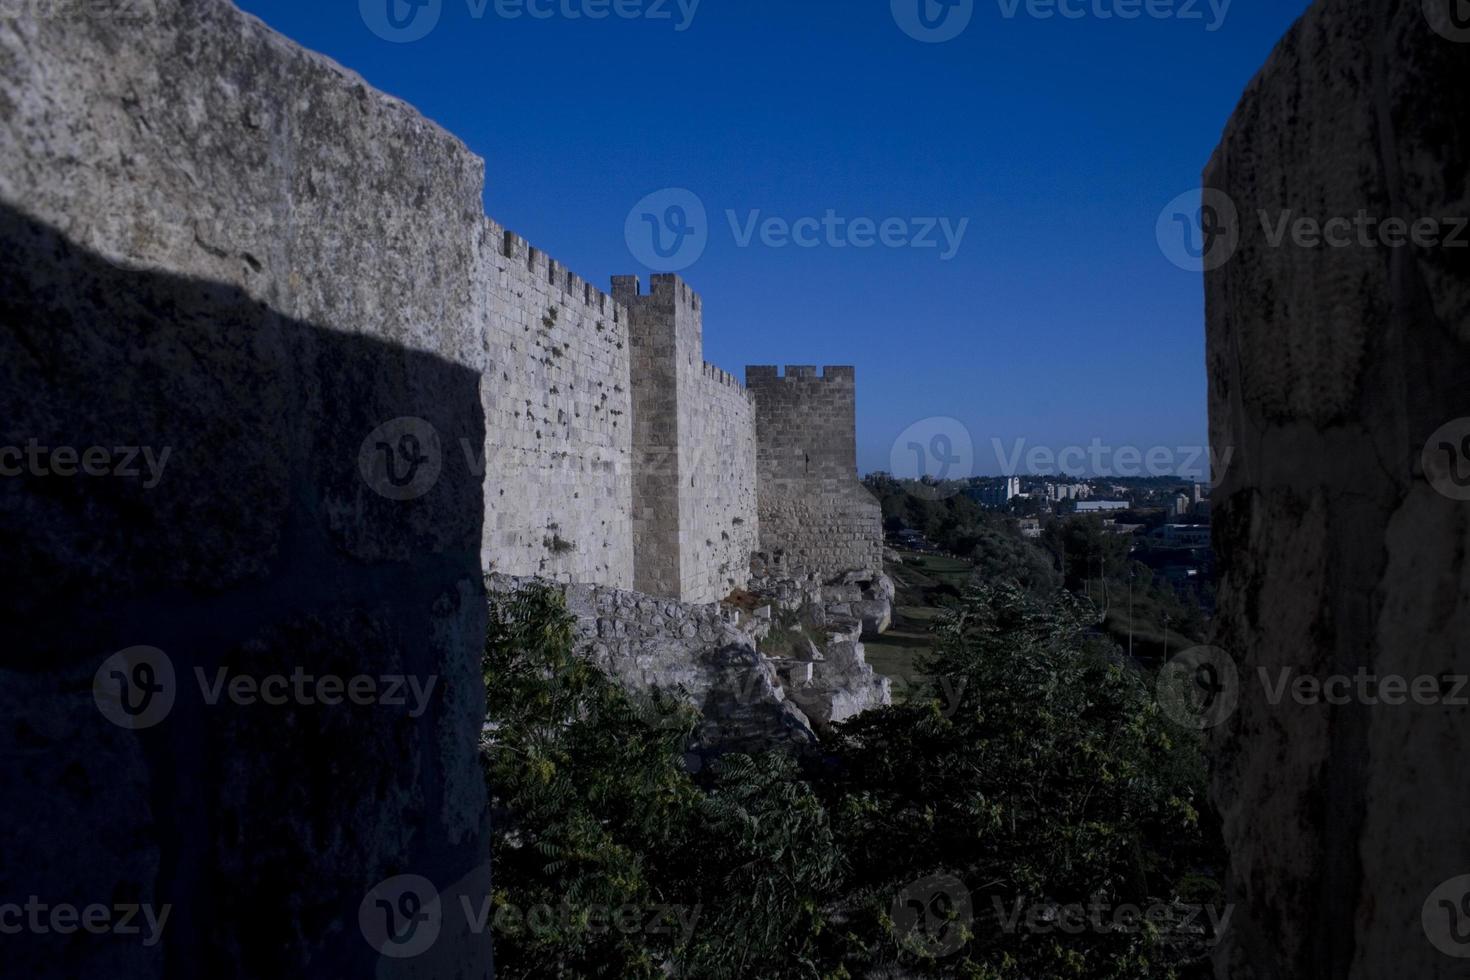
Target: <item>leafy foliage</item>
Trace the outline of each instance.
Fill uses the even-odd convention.
[[[1202,798],[1203,770],[1197,737],[1166,727],[1142,677],[1089,629],[1080,602],[1064,593],[1043,598],[1010,583],[974,588],[942,622],[928,674],[943,679],[951,696],[913,697],[903,706],[869,712],[840,727],[818,756],[799,761],[782,754],[730,755],[696,772],[683,759],[696,719],[669,698],[631,696],[575,653],[571,622],[555,592],[539,587],[493,598],[485,658],[487,692],[486,776],[493,800],[495,908],[524,911],[537,905],[566,911],[541,928],[495,928],[499,975],[510,977],[654,976],[834,978],[883,975],[976,977],[1166,977],[1190,975],[1205,951],[1199,937],[1168,935],[1158,929],[1037,932],[1010,911],[1022,904],[1213,901],[1220,854]],[[965,894],[951,897],[953,948],[935,949],[894,922],[896,903],[914,883],[943,872],[962,883]],[[594,929],[598,909],[642,909],[639,929]],[[691,928],[647,929],[651,912],[677,908]]]
[[[684,751],[697,719],[692,711],[666,695],[635,698],[574,652],[573,623],[559,595],[543,586],[493,597],[484,663],[487,697],[487,733],[482,750],[492,800],[494,893],[498,974],[504,977],[656,977],[675,967],[688,976],[780,975],[774,960],[787,958],[814,928],[811,895],[829,887],[839,862],[825,814],[786,757],[726,757],[699,783],[687,769]],[[636,928],[597,927],[621,911]],[[697,922],[692,939],[670,924],[680,919]],[[555,910],[532,927],[523,923],[536,908]]]
[[[873,897],[854,932],[859,960],[898,956],[893,942],[880,940],[891,897],[926,874],[944,870],[965,884],[975,925],[961,954],[929,963],[929,973],[948,976],[1167,977],[1199,957],[1199,948],[1181,950],[1176,937],[1090,930],[1077,935],[1005,927],[1009,908],[1099,902],[1111,907],[1200,900],[1194,868],[1218,863],[1200,826],[1204,772],[1197,736],[1181,740],[1161,715],[1140,675],[1115,656],[1110,644],[1088,634],[1089,609],[1066,593],[1046,601],[1006,583],[976,587],[939,627],[939,644],[925,671],[961,693],[956,709],[952,697],[913,698],[905,705],[860,716],[841,727],[834,778],[824,789],[843,848],[855,868],[847,886]]]

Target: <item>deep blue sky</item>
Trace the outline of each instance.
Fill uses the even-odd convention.
[[[689,29],[677,32],[678,0],[667,2],[674,19],[505,19],[480,0],[445,0],[436,29],[415,43],[391,44],[368,29],[358,0],[241,0],[241,6],[308,47],[324,52],[447,127],[487,160],[486,211],[604,289],[612,273],[650,274],[630,253],[623,226],[636,201],[665,187],[689,188],[709,207],[710,243],[702,258],[681,273],[705,298],[706,359],[742,376],[746,363],[856,364],[860,467],[885,470],[898,433],[926,417],[955,416],[971,431],[978,474],[1000,473],[991,439],[1012,445],[1198,446],[1207,434],[1201,278],[1166,261],[1156,241],[1155,223],[1166,202],[1193,187],[1243,89],[1308,0],[1236,0],[1215,32],[1209,0],[1198,0],[1203,20],[1098,18],[1092,4],[1111,11],[1128,0],[1070,0],[1088,15],[1076,20],[1005,15],[1013,0],[977,0],[969,28],[948,43],[921,44],[899,29],[889,0],[701,0]],[[834,210],[842,217],[971,219],[959,252],[946,263],[937,249],[738,247],[725,213],[756,211],[792,221]],[[586,0],[535,0],[582,10]]]

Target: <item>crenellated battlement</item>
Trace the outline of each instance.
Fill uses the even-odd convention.
[[[627,322],[626,305],[613,296],[603,291],[516,233],[505,229],[492,219],[486,218],[493,240],[498,241],[500,254],[516,266],[525,270],[529,277],[542,281],[563,295],[568,303],[578,303],[617,324]]]
[[[819,371],[817,367],[806,365],[787,365],[783,374],[777,365],[752,365],[746,367],[746,386],[751,387],[778,381],[783,382],[809,381],[855,383],[855,367],[848,365],[826,365]]]
[[[652,303],[686,309],[694,313],[702,313],[702,299],[678,274],[655,274],[650,277],[649,292],[643,293],[640,277],[636,275],[617,275],[612,277],[613,295],[616,300],[631,306],[635,303]]]
[[[707,361],[703,363],[703,377],[743,392],[747,389],[735,376],[713,364]]]

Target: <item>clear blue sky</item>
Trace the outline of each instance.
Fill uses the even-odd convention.
[[[1069,0],[1079,18],[1036,18],[1014,0],[977,0],[964,33],[944,43],[920,43],[901,30],[889,0],[702,0],[685,30],[678,0],[601,0],[635,12],[663,6],[671,18],[568,19],[561,10],[586,11],[589,0],[530,0],[555,16],[504,18],[493,0],[443,0],[434,30],[413,43],[389,43],[369,29],[360,0],[243,0],[240,5],[299,42],[333,57],[446,127],[487,160],[486,211],[600,286],[614,273],[650,274],[629,249],[624,224],[636,201],[665,187],[691,189],[709,209],[709,247],[682,275],[705,297],[706,359],[740,375],[749,363],[857,365],[860,468],[888,469],[892,442],[909,425],[933,416],[958,418],[974,438],[976,473],[1001,473],[991,440],[1035,446],[1199,446],[1207,437],[1202,278],[1171,265],[1155,241],[1157,215],[1174,196],[1193,188],[1240,94],[1307,0],[1234,0],[1215,31],[1211,0],[1197,0],[1202,19],[1103,17],[1131,0]],[[943,262],[943,249],[739,245],[727,217],[822,218],[829,209],[842,218],[970,219],[959,251]],[[1136,8],[1193,5],[1195,0],[1132,0]],[[361,0],[381,20],[388,0]]]

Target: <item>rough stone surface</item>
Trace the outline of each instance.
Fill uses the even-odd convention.
[[[633,417],[627,311],[538,249],[485,218],[475,244],[475,297],[484,307],[474,312],[485,331],[481,386],[487,422],[482,467],[486,476],[485,567],[496,572],[632,587],[634,582],[633,511]]]
[[[793,578],[813,572],[827,578],[851,571],[880,571],[882,567],[881,507],[857,477],[855,439],[855,373],[852,367],[826,367],[820,376],[815,367],[791,366],[782,377],[774,366],[748,366],[746,384],[756,404],[758,503],[761,551],[784,563],[776,576]]]
[[[1236,659],[1240,676],[1240,708],[1211,735],[1217,763],[1213,779],[1230,855],[1229,894],[1236,910],[1216,967],[1221,978],[1459,977],[1465,968],[1429,943],[1421,916],[1438,884],[1470,872],[1465,709],[1438,703],[1314,705],[1268,700],[1258,671],[1415,677],[1465,673],[1464,634],[1470,622],[1470,505],[1435,492],[1419,462],[1427,439],[1448,421],[1470,416],[1470,249],[1407,247],[1307,248],[1270,244],[1260,214],[1353,219],[1362,209],[1379,219],[1464,218],[1470,210],[1470,133],[1463,96],[1470,81],[1470,45],[1453,43],[1431,30],[1421,3],[1392,0],[1320,0],[1290,32],[1246,92],[1206,173],[1206,186],[1229,194],[1240,212],[1240,244],[1231,261],[1207,276],[1211,443],[1234,454],[1212,499],[1221,575],[1216,643]],[[1429,916],[1461,915],[1430,903]]]
[[[386,420],[421,417],[444,446],[485,441],[479,368],[484,358],[467,229],[480,226],[480,163],[455,140],[343,70],[286,42],[224,2],[158,0],[143,20],[109,14],[0,17],[0,447],[147,447],[170,455],[160,477],[75,474],[59,453],[0,480],[0,530],[8,549],[0,580],[12,624],[0,663],[0,825],[0,894],[58,903],[172,906],[163,943],[145,947],[136,936],[7,935],[4,972],[19,976],[160,977],[373,976],[383,962],[358,930],[358,905],[380,879],[407,872],[429,877],[449,902],[487,888],[485,796],[474,748],[483,711],[478,666],[485,617],[481,579],[482,479],[446,457],[439,480],[414,500],[379,495],[358,467],[365,439]],[[422,716],[393,706],[209,703],[193,672],[224,668],[238,674],[407,675],[437,684]],[[163,650],[174,666],[173,711],[146,731],[112,725],[93,702],[92,679],[109,654],[143,644]],[[489,945],[448,920],[436,947],[401,976],[487,977]]]
[[[880,633],[890,625],[894,585],[885,575],[871,576],[851,572],[830,584],[823,584],[815,572],[801,580],[754,577],[750,584],[750,593],[770,603],[762,607],[764,623],[770,624],[772,607],[783,612],[782,622],[791,625],[799,637],[794,649],[770,654],[776,661],[789,698],[800,707],[818,730],[866,711],[891,704],[891,682],[867,664],[861,638],[864,633]],[[765,556],[757,554],[754,566],[763,574],[770,569]],[[768,634],[769,628],[756,632],[758,643]],[[762,642],[761,650],[769,652],[769,647]]]
[[[614,279],[614,296],[629,307],[633,350],[632,383],[634,398],[634,488],[633,515],[636,588],[644,593],[677,597],[693,603],[715,602],[745,585],[758,534],[754,408],[745,390],[733,377],[703,360],[701,298],[675,275],[657,275],[648,294],[642,293],[637,277],[621,276]]]
[[[582,653],[633,692],[657,688],[677,696],[699,711],[704,720],[697,739],[705,746],[723,750],[784,745],[802,747],[815,740],[807,718],[787,698],[775,664],[758,653],[754,635],[740,626],[737,610],[716,603],[692,604],[602,586],[571,585],[562,587],[569,611],[576,617]],[[492,591],[510,591],[524,586],[528,580],[493,575],[487,582]]]
[[[702,358],[700,298],[675,277],[656,277],[648,298],[624,277],[607,296],[483,215],[484,162],[416,112],[220,0],[149,0],[131,5],[35,4],[0,20],[0,450],[102,447],[134,476],[73,475],[75,457],[0,478],[0,524],[9,550],[0,582],[21,631],[0,657],[1,752],[20,761],[0,775],[0,817],[17,838],[0,861],[0,889],[74,903],[133,901],[174,906],[168,945],[150,948],[32,936],[6,947],[7,968],[127,976],[369,975],[383,963],[358,932],[358,903],[379,879],[409,872],[431,878],[449,907],[488,888],[483,787],[477,764],[484,569],[711,602],[744,585],[756,546],[796,535],[795,557],[824,572],[879,567],[877,507],[854,477],[851,369],[833,369],[757,420],[758,397]],[[407,675],[437,684],[425,714],[299,704],[276,710],[201,703],[194,670],[270,673]],[[706,711],[737,729],[799,718],[748,641],[703,636],[715,621],[689,614],[676,623],[683,646],[607,651],[620,674],[644,656],[654,674],[698,679],[742,664],[773,692]],[[91,702],[91,678],[108,655],[142,644],[164,650],[179,678],[178,704],[162,725],[140,732],[111,726]],[[395,975],[486,976],[490,947],[448,918],[432,954],[394,965]],[[792,471],[762,489],[759,439],[794,459],[772,424],[783,418],[831,463],[815,478]],[[141,447],[163,461],[153,482],[140,455],[116,447]]]

